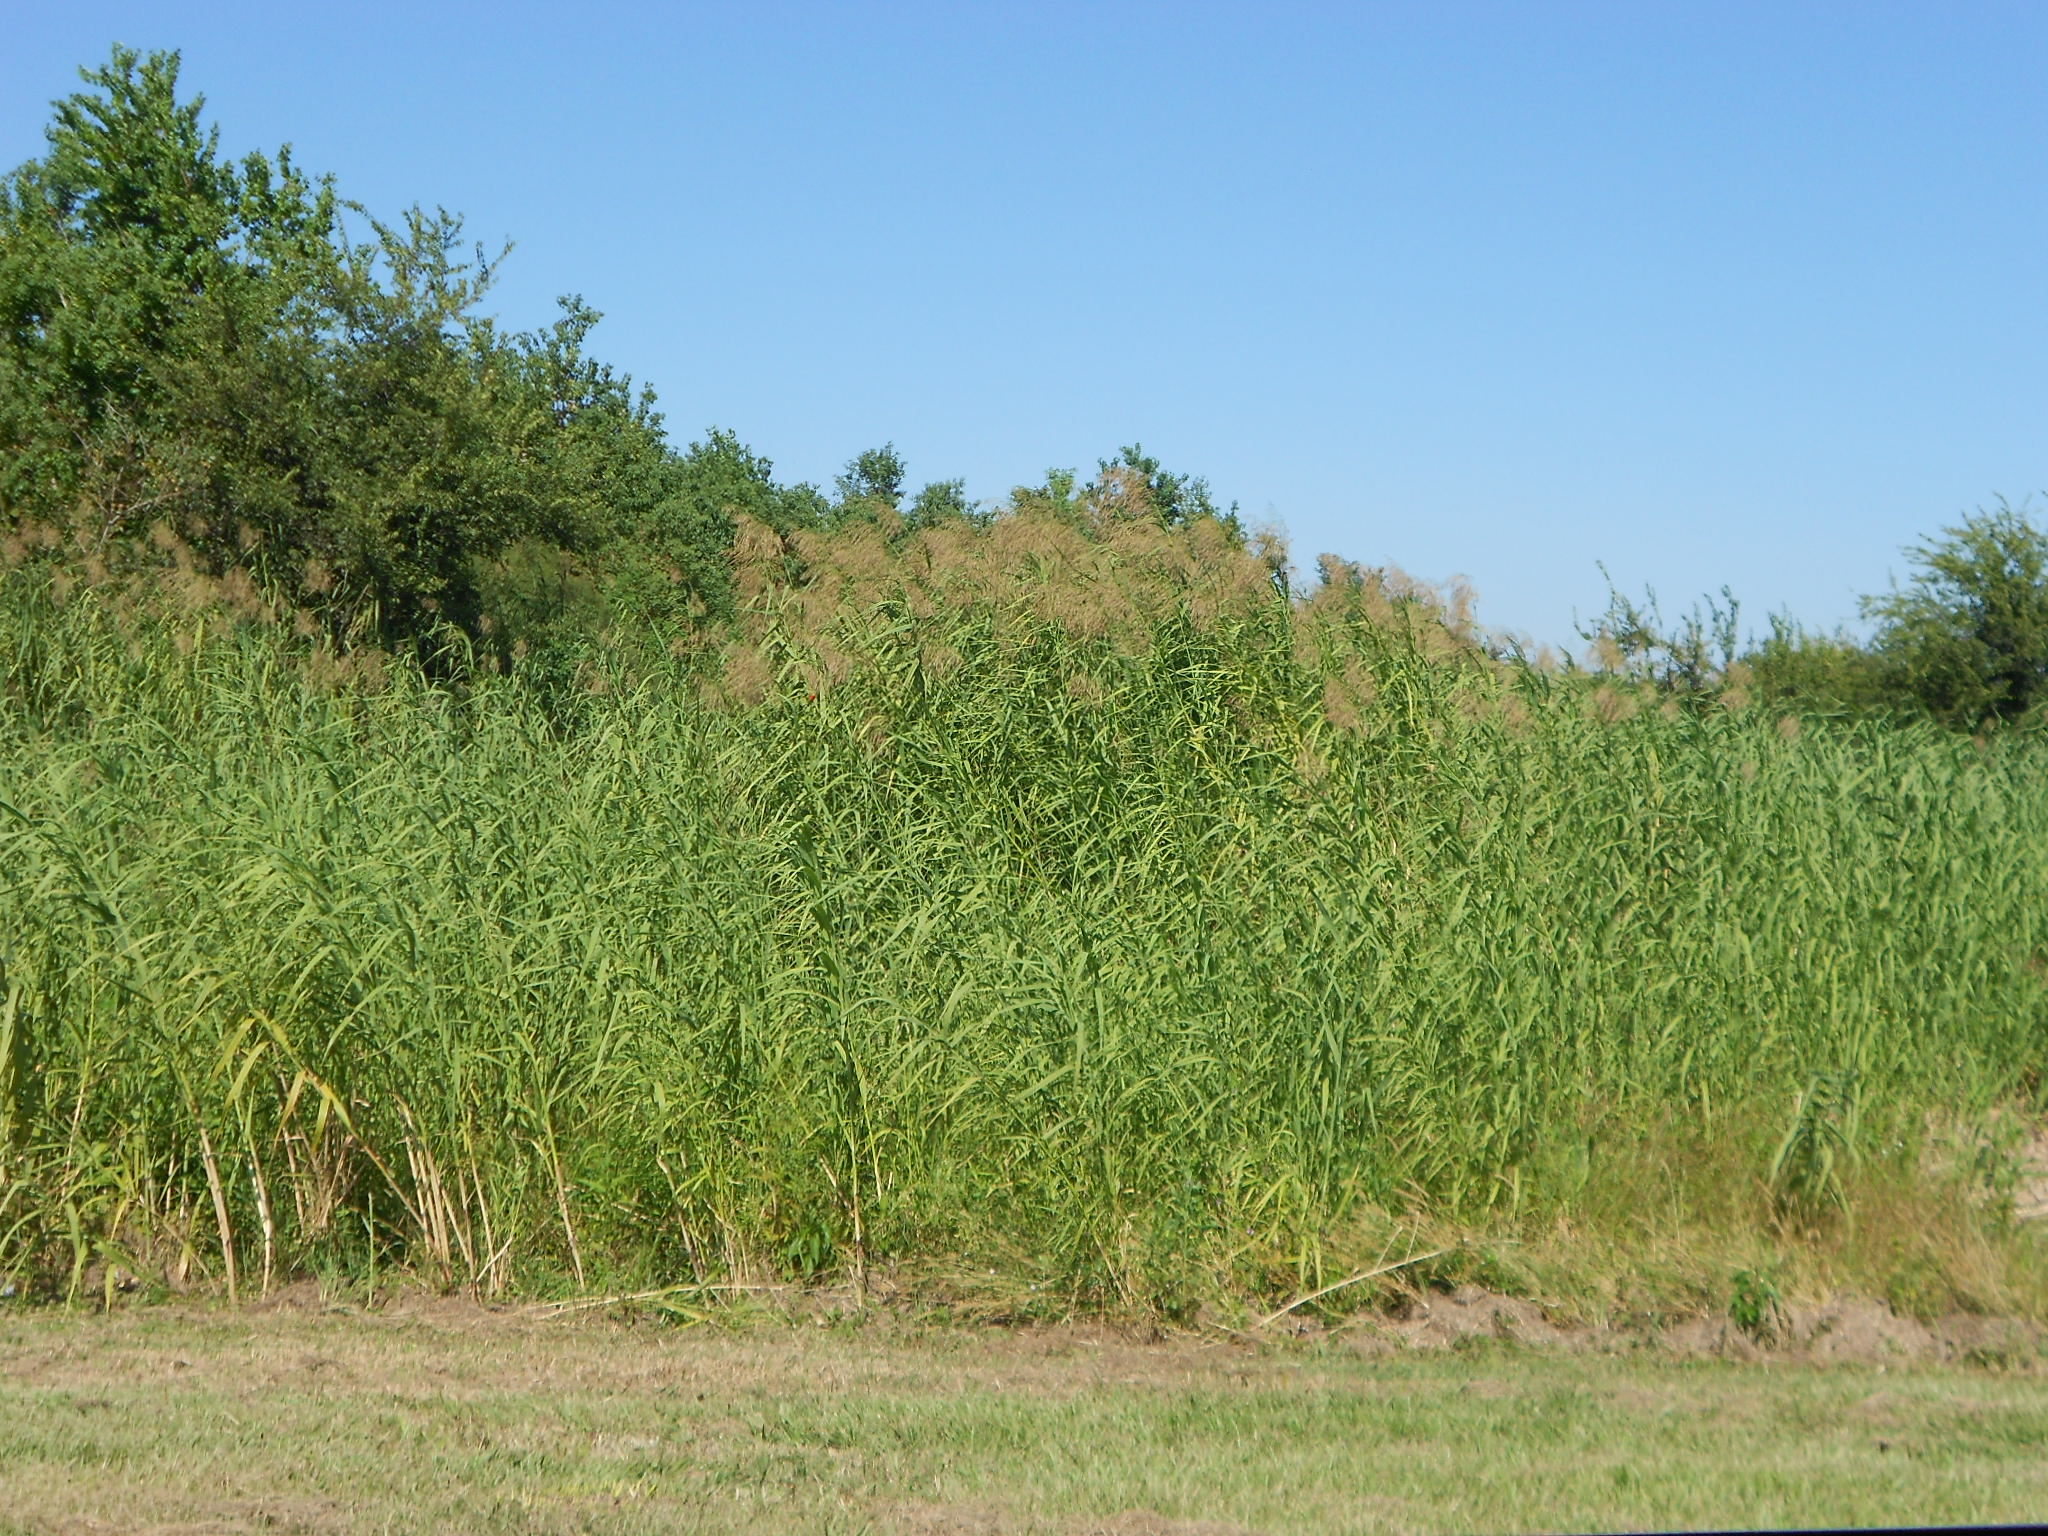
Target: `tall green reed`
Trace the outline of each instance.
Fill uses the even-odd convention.
[[[1774,1146],[1814,1081],[1856,1083],[1858,1135],[1892,1142],[2037,1092],[2044,1048],[2048,784],[2029,745],[1978,746],[1928,729],[1779,721],[1753,709],[1661,711],[1454,647],[1416,617],[1263,601],[1091,636],[1023,608],[850,606],[829,622],[764,619],[759,702],[723,700],[701,661],[592,660],[571,710],[508,676],[442,689],[402,665],[343,682],[267,629],[134,619],[80,598],[64,607],[18,572],[0,600],[12,652],[0,729],[1,1266],[72,1288],[125,1271],[255,1292],[307,1271],[354,1277],[391,1264],[485,1292],[835,1274],[977,1275],[1081,1304],[1179,1310],[1213,1293],[1288,1290],[1394,1218],[1471,1224],[1572,1210],[1586,1164],[1678,1126],[1747,1143],[1765,1222]]]

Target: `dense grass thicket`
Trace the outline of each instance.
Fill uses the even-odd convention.
[[[1553,1289],[1592,1275],[1611,1297],[1712,1293],[1735,1265],[1812,1264],[1916,1302],[2036,1306],[2010,1213],[2015,1154],[2048,1057],[2048,775],[2032,739],[1788,716],[1731,698],[1685,705],[1487,657],[1442,607],[1341,566],[1305,601],[1212,524],[1070,526],[1024,513],[994,525],[816,541],[795,584],[774,538],[742,526],[735,570],[747,621],[730,643],[588,653],[572,696],[475,667],[453,688],[404,660],[332,653],[239,589],[204,590],[184,608],[68,588],[30,560],[0,578],[0,1270],[60,1289],[139,1278],[254,1290],[306,1271],[357,1280],[391,1266],[488,1292],[798,1279],[904,1284],[1022,1312],[1097,1306],[1162,1314],[1290,1296],[1386,1258],[1470,1238],[1434,1268]]]

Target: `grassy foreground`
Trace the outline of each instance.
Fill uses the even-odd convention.
[[[1141,1347],[1089,1332],[907,1332],[776,1326],[735,1333],[524,1320],[448,1305],[406,1317],[151,1310],[110,1318],[47,1314],[0,1320],[0,1531],[576,1532],[774,1531],[1150,1533],[1605,1530],[2020,1521],[2048,1506],[2048,1379],[1952,1369],[1727,1365],[1630,1356],[1567,1357],[1498,1348],[1367,1360],[1336,1344],[1267,1352],[1192,1343]]]

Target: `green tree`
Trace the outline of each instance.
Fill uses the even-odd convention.
[[[16,517],[83,510],[97,521],[86,533],[101,543],[133,531],[132,521],[186,508],[204,489],[189,482],[233,468],[166,427],[165,416],[233,418],[239,402],[232,381],[212,390],[214,410],[175,400],[183,380],[165,364],[183,356],[187,375],[243,363],[250,349],[316,334],[325,316],[298,299],[341,276],[331,240],[338,210],[331,186],[309,182],[284,150],[273,162],[254,154],[237,167],[219,160],[216,134],[200,127],[201,100],[176,100],[177,56],[116,50],[108,67],[81,73],[92,90],[56,103],[45,159],[19,167],[0,190],[0,511]]]
[[[1114,480],[1137,489],[1159,520],[1168,526],[1181,526],[1201,518],[1214,518],[1241,536],[1237,506],[1219,509],[1205,477],[1184,475],[1164,470],[1158,457],[1145,453],[1140,443],[1122,447],[1115,458],[1098,461],[1097,487],[1106,487]]]
[[[864,451],[850,460],[836,482],[839,495],[838,513],[842,518],[870,516],[878,509],[896,509],[899,505],[906,474],[905,464],[891,442],[879,448]]]
[[[1083,484],[1076,470],[1052,468],[1041,485],[1013,487],[1008,510],[1045,512],[1085,527],[1108,521],[1154,518],[1169,528],[1184,526],[1205,518],[1215,520],[1241,548],[1247,540],[1236,504],[1220,509],[1205,478],[1166,471],[1159,460],[1135,444],[1122,447],[1114,458],[1099,460],[1096,477]]]
[[[1855,715],[1887,712],[1902,702],[1893,695],[1894,680],[1887,675],[1883,659],[1858,637],[1844,631],[1822,632],[1806,629],[1785,613],[1770,618],[1770,632],[1748,650],[1743,657],[1758,692],[1765,697],[1811,709]]]
[[[950,522],[966,521],[979,522],[984,517],[968,496],[964,478],[956,478],[943,481],[930,482],[921,488],[905,513],[905,525],[912,529],[927,528]]]
[[[549,331],[511,338],[504,351],[525,374],[519,393],[543,406],[546,420],[533,442],[537,519],[528,540],[550,544],[594,581],[606,619],[620,633],[730,614],[732,577],[726,560],[737,512],[758,510],[751,495],[730,496],[706,485],[707,465],[701,444],[685,459],[670,452],[653,392],[588,355],[585,341],[602,316],[576,295],[562,297],[560,317]],[[714,450],[710,478],[717,479],[719,454]]]
[[[669,449],[651,395],[586,352],[598,313],[572,296],[552,328],[504,334],[477,313],[496,263],[463,243],[459,217],[415,208],[387,225],[297,168],[288,150],[226,162],[198,98],[179,100],[177,56],[120,49],[53,113],[46,157],[18,168],[0,189],[0,518],[63,528],[67,546],[106,566],[161,564],[168,551],[208,573],[239,566],[324,616],[331,628],[424,643],[449,626],[512,651],[569,644],[621,619],[690,619],[728,608],[730,514],[700,494],[699,477]]]
[[[1951,724],[1971,728],[1987,720],[2016,721],[2048,700],[2048,534],[2023,510],[2000,502],[1994,511],[1973,513],[1931,542],[1907,550],[1918,571],[1905,586],[1863,600],[1863,615],[1877,622],[1873,645],[1893,692]]]
[[[680,460],[678,481],[682,495],[700,516],[728,520],[743,514],[784,534],[821,525],[829,514],[829,502],[815,486],[805,483],[784,487],[773,479],[773,461],[747,447],[731,430],[712,427],[701,442],[693,443]]]
[[[1037,486],[1015,485],[1010,494],[1008,508],[1012,512],[1034,511],[1051,514],[1071,522],[1080,520],[1083,516],[1083,492],[1077,470],[1049,466],[1044,483]]]

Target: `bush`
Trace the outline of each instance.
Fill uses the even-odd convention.
[[[2011,722],[2029,715],[2048,697],[2048,534],[2025,513],[2001,502],[1995,511],[1972,514],[1931,543],[1908,550],[1919,570],[1907,586],[1864,600],[1864,615],[1879,622],[1872,649],[1880,657],[1890,691],[1950,724],[1971,729],[1988,720]]]

